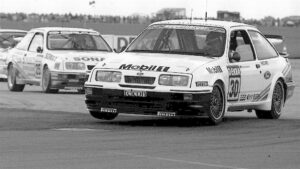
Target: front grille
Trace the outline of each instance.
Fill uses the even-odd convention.
[[[150,85],[154,83],[155,79],[155,77],[151,77],[137,76],[125,76],[125,83],[129,83],[142,84],[146,84]]]
[[[87,69],[90,70],[91,70],[96,66],[94,65],[87,65]]]

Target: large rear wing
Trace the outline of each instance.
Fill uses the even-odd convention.
[[[282,35],[281,35],[265,34],[264,36],[273,44],[281,56],[286,57],[290,56],[289,55],[287,51],[287,50],[284,38]]]

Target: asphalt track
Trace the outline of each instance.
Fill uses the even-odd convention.
[[[86,110],[84,103],[84,95],[69,91],[64,91],[57,94],[43,94],[38,87],[26,86],[24,92],[8,92],[5,82],[0,82],[0,169],[139,169],[245,169],[259,169],[263,168],[274,169],[300,169],[300,115],[299,110],[300,91],[299,87],[300,81],[300,60],[291,60],[293,68],[294,79],[297,84],[293,97],[285,106],[283,114],[279,120],[258,120],[253,113],[241,112],[228,113],[225,117],[224,122],[218,126],[209,126],[203,118],[187,118],[183,119],[171,118],[120,116],[112,121],[104,121],[93,119]]]

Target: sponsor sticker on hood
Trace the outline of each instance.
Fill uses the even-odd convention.
[[[119,68],[119,69],[128,70],[137,70],[152,71],[165,72],[169,72],[167,71],[171,68],[166,66],[150,65],[140,65],[126,64],[122,64]]]
[[[74,60],[77,61],[87,61],[85,62],[90,61],[99,61],[97,62],[102,61],[104,60],[104,58],[94,57],[87,56],[84,56],[82,57],[74,57]]]

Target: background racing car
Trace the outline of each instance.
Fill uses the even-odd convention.
[[[0,79],[7,79],[7,68],[6,61],[8,50],[9,50],[15,46],[26,34],[26,31],[22,30],[10,29],[0,29]]]
[[[8,79],[8,87],[10,91],[23,91],[25,84],[36,85],[40,85],[45,93],[54,93],[59,91],[59,89],[76,89],[79,91],[83,91],[83,86],[88,76],[89,71],[99,62],[105,59],[113,51],[104,40],[99,33],[93,30],[86,29],[72,28],[46,27],[44,28],[38,28],[30,30],[18,45],[9,52],[7,61]]]
[[[240,23],[220,21],[184,20],[166,21],[154,23],[144,30],[129,46],[123,53],[116,57],[112,57],[99,64],[93,69],[89,78],[85,84],[86,96],[86,105],[91,115],[96,118],[109,120],[113,119],[120,113],[142,114],[160,116],[207,116],[212,125],[220,123],[226,111],[255,110],[257,117],[275,119],[280,117],[285,101],[292,96],[295,85],[292,79],[291,66],[288,59],[280,56],[273,45],[263,36],[259,30],[252,26]]]

